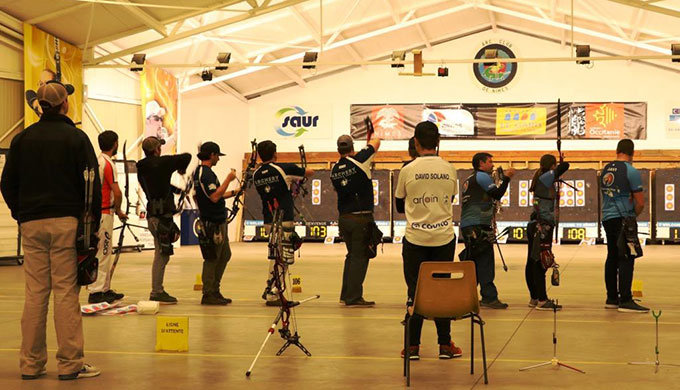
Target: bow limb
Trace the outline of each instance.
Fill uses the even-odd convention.
[[[246,168],[243,172],[239,190],[234,197],[231,209],[227,208],[227,223],[231,223],[235,218],[240,208],[244,203],[243,198],[245,191],[252,183],[253,177],[257,163],[257,143],[254,139],[251,143],[251,154]]]
[[[558,98],[557,107],[557,128],[556,145],[558,153],[559,163],[563,163],[563,157],[561,149],[561,144],[562,140],[561,135],[562,130],[561,111],[561,102]],[[560,211],[560,194],[561,184],[558,179],[555,183],[555,189],[556,193],[555,197],[556,201],[555,206],[555,241],[557,242],[558,239]]]

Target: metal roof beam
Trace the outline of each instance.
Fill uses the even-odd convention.
[[[573,28],[575,32],[607,40],[613,42],[628,45],[663,54],[670,54],[670,49],[666,49],[656,46],[639,42],[630,41],[627,37],[626,39],[620,37],[581,27],[575,26]],[[494,11],[495,12],[538,23],[566,30],[569,30],[573,27],[569,24],[557,22],[530,15],[517,11],[507,9],[500,7],[487,4],[477,4],[477,7]]]
[[[412,26],[421,23],[472,8],[472,4],[466,3],[458,6],[449,8],[413,19],[406,22],[386,27],[372,31],[334,43],[325,49],[330,50],[340,47],[346,46],[360,41]],[[262,67],[251,67],[219,77],[213,78],[213,80],[194,84],[184,89],[182,92],[199,88],[219,82],[259,71],[268,67],[263,65]],[[281,58],[272,62],[279,63],[283,63],[303,58],[304,52]]]
[[[127,11],[143,23],[163,36],[167,37],[168,35],[163,24],[159,21],[137,6],[126,6]],[[135,4],[128,0],[117,0],[122,3],[127,4]]]
[[[206,25],[157,40],[125,49],[107,56],[95,58],[93,64],[99,64],[117,58],[131,54],[142,52],[147,49],[161,45],[174,42],[188,37],[217,29],[223,27],[240,22],[283,9],[287,7],[307,1],[308,0],[286,0],[282,2],[265,8],[255,9],[245,15],[240,15],[215,22]]]
[[[661,14],[677,18],[680,18],[680,12],[672,9],[662,7],[649,4],[650,1],[645,2],[637,0],[608,0],[612,2],[632,7],[638,8],[652,12]]]
[[[231,6],[243,2],[243,0],[230,0],[226,1],[221,1],[213,5],[200,10],[193,11],[160,21],[161,25],[165,25],[185,19],[191,18]],[[100,38],[89,43],[90,46],[95,46],[107,42],[115,40],[142,32],[146,31],[149,28],[141,27]]]
[[[85,3],[81,3],[68,7],[62,8],[56,11],[38,16],[27,20],[26,19],[25,23],[34,25],[71,13],[79,10],[90,5],[91,4]]]

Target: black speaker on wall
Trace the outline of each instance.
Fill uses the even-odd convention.
[[[680,44],[671,44],[671,54],[675,56],[678,55],[680,55]],[[675,58],[677,59],[672,59],[672,62],[680,62],[680,59],[679,59]]]

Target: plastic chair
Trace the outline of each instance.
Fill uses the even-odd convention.
[[[406,323],[404,339],[404,371],[407,387],[410,387],[410,358],[409,354],[410,340],[409,334],[411,318],[416,315],[432,320],[436,318],[441,319],[457,320],[471,318],[470,375],[474,374],[474,325],[479,324],[484,371],[484,383],[488,384],[487,370],[483,321],[479,314],[480,309],[477,292],[477,284],[475,266],[473,261],[453,262],[421,262],[414,300],[413,313]]]

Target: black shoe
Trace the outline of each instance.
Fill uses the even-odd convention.
[[[112,303],[108,301],[109,297],[103,292],[96,292],[98,293],[93,293],[89,294],[88,301],[88,303],[93,304],[102,303],[106,302],[107,303]]]
[[[214,294],[207,294],[202,297],[201,301],[201,305],[220,305],[222,306],[227,305],[227,302],[221,299],[217,296]]]
[[[605,309],[618,309],[619,307],[619,301],[618,299],[614,300],[610,299],[607,299],[605,305]]]
[[[371,307],[375,305],[375,301],[367,301],[363,299],[365,298],[359,298],[358,300],[351,302],[345,302],[345,306],[348,307]]]
[[[22,380],[33,380],[37,379],[46,374],[46,370],[47,369],[43,368],[36,374],[22,374],[21,376]]]
[[[161,292],[163,293],[157,294],[151,294],[149,300],[158,302],[161,304],[175,304],[178,302],[176,298],[171,296],[165,291]]]
[[[649,308],[640,305],[633,301],[628,301],[630,302],[621,303],[618,308],[619,313],[620,312],[635,313],[645,313],[649,312]]]
[[[113,302],[122,300],[125,295],[123,294],[116,293],[115,291],[111,290],[108,291],[104,293],[108,303],[113,303]]]
[[[232,299],[231,298],[227,298],[225,297],[218,291],[215,295],[216,297],[225,302],[225,304],[229,304],[232,303]]]
[[[538,303],[535,309],[541,311],[552,311],[554,310],[559,311],[562,309],[562,305],[556,304],[552,301],[551,300],[547,300],[542,304]]]
[[[497,297],[496,299],[487,302],[483,300],[480,301],[480,305],[483,307],[491,308],[492,309],[507,309],[509,304],[501,302]]]

